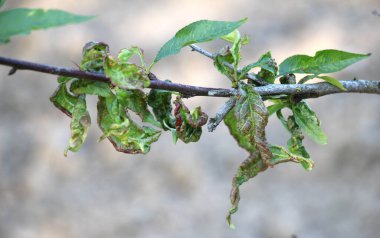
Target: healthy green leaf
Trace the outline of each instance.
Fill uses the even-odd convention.
[[[133,111],[140,117],[143,122],[147,122],[150,123],[155,126],[160,127],[161,127],[161,124],[157,121],[155,119],[151,112],[148,110],[147,105],[147,98],[144,92],[140,90],[125,90],[117,88],[115,89],[117,99],[121,105],[125,108],[129,109]]]
[[[224,121],[232,135],[241,147],[252,153],[258,150],[263,160],[264,160],[267,164],[272,156],[268,147],[265,135],[265,128],[268,122],[268,112],[260,96],[251,85],[243,84],[239,84],[239,95],[235,106],[226,116]]]
[[[232,32],[220,38],[228,42],[233,43],[237,41],[237,38],[241,38],[241,41],[242,45],[244,45],[248,44],[250,40],[249,36],[245,35],[242,38],[240,35],[240,33],[237,29]]]
[[[107,98],[99,97],[98,106],[98,124],[104,134],[100,139],[108,138],[111,142],[117,151],[132,154],[142,153],[145,154],[150,151],[151,144],[158,140],[161,132],[150,127],[144,126],[141,127],[131,120],[125,112],[122,105],[120,104],[115,96],[112,96]]]
[[[247,20],[246,18],[239,21],[234,22],[216,21],[202,20],[194,22],[186,26],[178,31],[173,38],[164,44],[159,51],[155,59],[153,64],[157,62],[161,59],[165,57],[179,53],[182,48],[190,44],[210,41],[214,39],[219,38],[228,34],[236,29],[242,25]]]
[[[208,117],[205,113],[202,112],[200,107],[196,108],[190,112],[188,108],[187,108],[178,96],[174,103],[175,107],[174,111],[174,115],[176,120],[175,124],[176,132],[176,137],[180,139],[185,143],[193,142],[197,142],[200,138],[202,133],[202,126],[207,123]]]
[[[64,155],[67,156],[67,153],[70,149],[70,151],[77,152],[82,146],[87,135],[88,128],[89,128],[91,123],[91,119],[86,107],[86,104],[85,95],[78,96],[78,100],[73,109],[72,116],[71,125],[70,123],[71,135],[68,147],[64,150]]]
[[[270,83],[273,83],[278,69],[277,64],[271,55],[271,52],[267,52],[266,54],[262,55],[258,61],[254,63],[248,65],[242,68],[242,70],[240,74],[240,78],[243,78],[248,72],[254,68],[259,67],[263,70],[267,71],[269,77],[261,77],[263,78]]]
[[[275,103],[274,104],[267,107],[267,108],[269,115],[270,116],[280,110],[284,108],[285,107],[287,107],[287,104],[284,103],[280,101]]]
[[[75,105],[78,103],[79,97],[73,95],[68,92],[66,83],[70,80],[72,79],[70,78],[62,76],[58,78],[58,82],[63,82],[61,83],[60,83],[56,90],[50,98],[50,100],[57,108],[70,117],[71,117],[74,110]]]
[[[111,79],[112,83],[116,86],[122,87],[126,89],[142,89],[150,85],[150,81],[146,73],[141,68],[134,64],[130,64],[122,62],[119,62],[112,58],[113,57],[108,56],[105,60],[104,67],[105,71],[105,75]]]
[[[5,4],[6,0],[0,0],[0,8]]]
[[[344,91],[348,90],[343,86],[341,82],[340,82],[336,79],[332,77],[328,76],[319,76],[317,77],[339,88]]]
[[[69,13],[64,11],[58,10],[29,9],[23,8],[17,8],[9,10],[0,12],[0,22],[1,26],[0,31],[0,42],[8,42],[11,36],[23,34],[24,35],[29,34],[33,30],[45,29],[52,27],[56,27],[68,24],[84,22],[93,18],[93,16],[82,16]]]
[[[292,109],[294,116],[296,124],[311,138],[316,142],[320,144],[327,144],[327,138],[320,126],[320,122],[315,113],[304,101],[292,105]]]
[[[169,91],[156,89],[152,89],[149,94],[148,97],[148,105],[152,107],[153,111],[154,114],[156,118],[161,124],[163,129],[166,130],[170,130],[174,129],[175,131],[175,119],[172,114],[172,102],[171,104],[172,93]]]
[[[337,72],[351,65],[352,64],[369,57],[369,54],[358,54],[335,50],[323,50],[317,52],[313,57],[305,55],[295,55],[288,58],[283,61],[280,65],[280,75],[292,73],[319,74]]]

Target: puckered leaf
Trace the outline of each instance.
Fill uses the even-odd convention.
[[[71,94],[68,92],[66,83],[72,79],[73,78],[66,77],[62,77],[62,76],[58,78],[59,85],[53,94],[50,98],[50,100],[57,108],[70,117],[71,117],[74,110],[75,105],[78,103],[79,97]]]
[[[130,63],[129,61],[132,56],[137,55],[139,58],[143,69],[147,69],[146,68],[145,60],[143,50],[140,48],[135,46],[128,49],[123,49],[119,52],[118,57],[119,61],[125,63]]]
[[[154,114],[156,118],[161,124],[163,129],[168,130],[176,129],[175,128],[175,119],[172,114],[172,105],[171,101],[172,97],[172,93],[169,91],[156,89],[152,89],[149,94],[148,97],[148,105],[152,107],[153,111]]]
[[[324,50],[316,52],[314,57],[306,55],[295,55],[288,58],[283,61],[280,65],[280,75],[292,73],[318,74],[337,72],[351,65],[352,64],[367,58],[369,57],[369,54],[358,54],[347,52],[335,50]]]
[[[70,87],[70,91],[75,94],[78,95],[82,94],[95,95],[106,97],[111,96],[112,92],[110,88],[108,83],[104,82],[95,81],[91,80],[77,79],[71,83]]]
[[[254,68],[259,67],[261,68],[262,72],[261,78],[265,80],[270,83],[273,83],[278,69],[277,64],[271,55],[271,52],[267,52],[266,54],[262,55],[258,61],[254,63],[248,65],[242,68],[242,70],[240,74],[240,78],[243,78],[248,72]],[[264,76],[264,73],[269,74]]]
[[[234,22],[216,21],[202,20],[194,22],[186,26],[178,31],[173,38],[164,44],[159,51],[155,58],[154,62],[158,62],[162,58],[179,53],[182,48],[193,43],[206,42],[226,35],[233,31],[243,24],[247,20],[246,18],[239,21]]]
[[[118,102],[124,106],[126,108],[133,111],[134,112],[140,117],[143,122],[147,122],[158,127],[161,127],[161,124],[157,121],[155,119],[151,112],[148,110],[147,105],[147,97],[143,91],[139,90],[125,90],[117,88],[115,91]]]
[[[91,121],[90,116],[87,110],[86,105],[85,95],[80,95],[79,97],[78,95],[78,100],[73,109],[72,116],[71,125],[70,123],[71,135],[68,147],[64,150],[64,155],[67,156],[67,153],[70,149],[70,151],[77,152],[82,146],[87,135],[88,128],[90,127]]]
[[[265,128],[268,122],[268,112],[260,96],[251,85],[243,84],[239,84],[239,95],[235,106],[226,116],[224,120],[232,135],[241,147],[252,153],[258,150],[263,160],[269,163],[269,161],[272,156],[267,144],[265,133]]]
[[[108,56],[105,61],[104,66],[106,76],[109,77],[114,85],[117,86],[129,89],[142,89],[150,85],[150,81],[147,75],[142,68],[139,67],[135,64],[126,63],[122,62],[119,62],[112,58],[113,57]]]
[[[109,46],[106,44],[102,42],[91,41],[87,43],[86,43],[84,47],[83,48],[82,55],[81,70],[95,72],[100,73],[104,73],[104,59],[108,56],[109,52]]]
[[[291,138],[288,140],[287,145],[290,152],[296,155],[302,156],[302,157],[306,158],[310,158],[310,156],[303,145],[302,142],[304,138],[301,129],[297,123],[296,122],[294,116],[289,116],[287,122],[287,126],[291,134]]]
[[[227,48],[223,48],[214,58],[214,65],[219,72],[225,75],[233,82],[235,81],[234,70],[227,66],[226,64],[230,64],[230,65],[234,63],[235,58],[232,53],[232,52],[228,46]]]
[[[17,8],[9,10],[0,12],[0,44],[8,42],[10,37],[17,35],[27,35],[33,30],[45,29],[47,28],[56,27],[68,24],[78,23],[83,22],[89,20],[93,18],[92,16],[82,16],[69,13],[64,11],[58,10],[29,9],[23,8]],[[1,1],[1,5],[4,4],[5,1]]]
[[[204,112],[202,112],[200,107],[195,108],[191,113],[188,108],[187,108],[179,97],[173,102],[175,103],[174,115],[176,120],[175,122],[176,134],[177,138],[181,139],[185,143],[193,142],[197,142],[200,138],[202,133],[202,126],[207,123],[208,117]]]
[[[150,151],[151,144],[158,140],[161,133],[162,132],[146,126],[140,126],[130,119],[125,111],[123,112],[123,106],[120,104],[115,96],[112,96],[107,98],[99,97],[98,106],[98,124],[104,134],[100,139],[108,138],[111,142],[117,151],[132,154],[142,153],[144,154]]]
[[[320,126],[320,122],[315,113],[307,104],[306,102],[302,101],[300,102],[292,105],[292,109],[294,116],[296,124],[312,139],[316,142],[320,144],[327,144],[327,138]]]

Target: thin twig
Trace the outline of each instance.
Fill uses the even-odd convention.
[[[254,89],[262,96],[283,95],[299,95],[300,98],[313,98],[336,93],[357,93],[380,94],[380,81],[360,80],[351,80],[349,81],[340,81],[347,90],[344,91],[328,83],[302,84],[273,84],[257,87]],[[109,78],[102,74],[93,73],[74,69],[53,66],[26,61],[3,57],[0,57],[0,65],[6,65],[12,67],[15,72],[19,70],[29,70],[56,75],[94,80],[105,82],[110,82]],[[171,91],[175,91],[190,96],[202,96],[225,97],[229,97],[236,94],[236,89],[211,88],[187,85],[167,82],[160,80],[151,72],[150,77],[155,77],[155,79],[151,81],[149,88],[161,89]]]
[[[230,97],[228,101],[219,109],[214,118],[210,118],[207,127],[209,132],[213,132],[220,123],[231,109],[235,106],[237,100],[236,97]]]
[[[193,44],[189,45],[193,52],[194,51],[195,51],[211,59],[214,59],[214,55],[198,46]],[[259,85],[263,86],[265,85],[269,85],[269,83],[263,80],[252,74],[246,73],[244,77],[244,78],[249,79],[253,81]],[[233,65],[227,63],[223,63],[229,68],[232,69],[234,68]],[[238,73],[241,73],[241,69],[237,69]]]

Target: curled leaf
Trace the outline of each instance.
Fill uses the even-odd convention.
[[[140,126],[130,119],[120,103],[119,103],[115,95],[107,98],[99,97],[98,106],[98,124],[104,134],[100,139],[108,138],[111,142],[117,151],[132,154],[142,153],[145,154],[150,151],[151,144],[158,140],[161,133],[162,132],[146,126]]]
[[[185,143],[193,142],[197,142],[200,138],[202,133],[202,126],[207,123],[208,117],[204,112],[202,112],[200,107],[196,107],[191,113],[188,108],[187,108],[178,96],[174,103],[175,104],[174,115],[176,120],[175,122],[176,134],[177,138],[181,139]]]
[[[78,95],[82,94],[95,95],[105,97],[111,96],[112,92],[108,83],[91,80],[77,79],[71,83],[70,87],[70,91],[75,94]]]
[[[54,105],[56,107],[68,116],[71,117],[74,110],[75,105],[77,104],[79,99],[78,96],[73,95],[68,92],[66,83],[72,79],[73,78],[66,77],[62,77],[62,76],[58,78],[59,85],[53,94],[50,98],[50,100]]]
[[[262,55],[258,61],[248,65],[242,68],[240,75],[240,79],[244,77],[248,72],[254,68],[259,67],[261,68],[261,76],[259,75],[261,78],[270,83],[273,83],[276,75],[277,75],[278,68],[277,64],[271,55],[271,52],[268,52],[263,55]]]
[[[152,89],[149,94],[148,97],[148,105],[153,108],[153,112],[157,120],[161,123],[162,127],[164,130],[175,129],[175,119],[172,114],[172,103],[171,101],[172,97],[172,93],[169,91],[156,89]]]
[[[105,57],[107,57],[109,53],[109,46],[106,44],[102,42],[91,41],[87,43],[86,43],[82,51],[82,56],[81,67],[80,65],[81,70],[93,72],[102,73],[104,72],[104,61]]]
[[[87,110],[85,97],[86,96],[82,95],[78,97],[78,100],[73,109],[72,115],[72,119],[70,124],[71,134],[68,147],[64,150],[64,155],[67,156],[67,153],[70,149],[70,151],[77,152],[82,146],[87,135],[88,129],[90,127],[91,121],[90,116]]]

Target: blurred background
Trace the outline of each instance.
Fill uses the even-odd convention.
[[[129,155],[116,152],[108,141],[96,143],[101,133],[96,124],[96,98],[90,98],[88,106],[94,122],[82,150],[65,158],[62,154],[68,143],[70,120],[48,101],[56,86],[55,76],[27,71],[20,71],[8,78],[9,67],[0,66],[0,237],[55,237],[134,237],[138,238],[185,237],[248,237],[272,238],[291,237],[308,238],[331,237],[377,237],[380,232],[380,154],[380,96],[351,94],[332,95],[308,101],[319,115],[329,139],[328,145],[320,146],[307,139],[305,143],[316,164],[314,171],[306,172],[298,164],[285,164],[269,170],[242,186],[240,209],[232,218],[238,229],[231,230],[226,226],[225,215],[230,206],[229,195],[231,180],[237,167],[248,154],[239,148],[223,124],[213,133],[204,132],[199,143],[173,145],[170,134],[164,134],[147,155]],[[359,53],[373,53],[370,58],[332,76],[348,80],[355,78],[380,80],[380,18],[370,13],[380,9],[379,0],[344,1],[334,0],[309,1],[299,0],[284,1],[280,0],[255,1],[243,0],[206,0],[176,1],[172,0],[138,1],[125,0],[89,1],[9,0],[4,9],[17,7],[40,8],[57,8],[85,15],[97,15],[95,19],[87,23],[42,31],[33,32],[30,36],[13,38],[9,44],[0,46],[0,55],[59,66],[73,67],[80,62],[82,45],[91,40],[104,41],[110,45],[111,51],[114,55],[122,48],[138,45],[144,49],[149,63],[159,49],[180,28],[198,19],[225,20],[236,20],[247,16],[250,20],[240,28],[242,33],[251,35],[252,42],[243,49],[244,64],[256,61],[260,55],[270,50],[278,63],[293,54],[312,54],[321,49],[337,49]],[[228,87],[229,82],[214,69],[210,60],[185,48],[181,54],[161,60],[152,71],[161,78],[191,85]],[[200,105],[212,117],[226,99],[197,97],[185,101],[191,107]],[[275,144],[285,144],[288,136],[278,121],[272,118],[267,129],[268,140]],[[200,45],[213,53],[225,44],[220,41]]]

